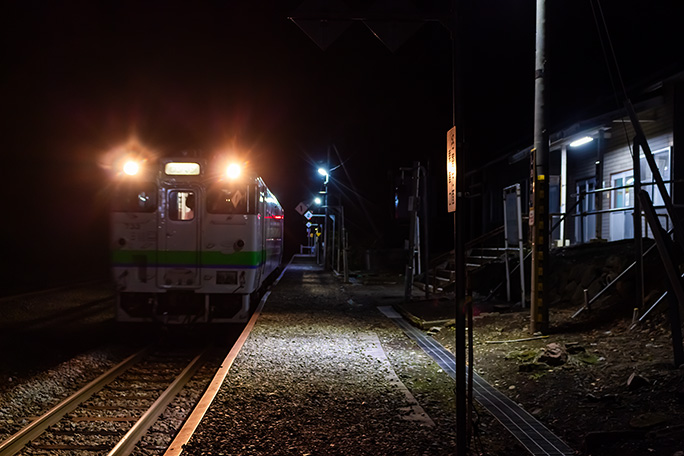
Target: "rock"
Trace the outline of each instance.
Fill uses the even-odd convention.
[[[684,384],[683,384],[679,386],[676,391],[676,396],[678,400],[680,403],[684,403]]]
[[[606,447],[609,447],[619,442],[624,442],[628,440],[640,440],[644,439],[645,433],[641,431],[630,430],[626,431],[621,430],[617,431],[595,431],[589,432],[585,435],[584,448],[588,454],[601,454]]]
[[[639,415],[632,418],[629,423],[632,428],[639,429],[645,429],[654,427],[660,424],[665,423],[668,419],[666,415],[662,413],[646,413]]]
[[[556,343],[549,343],[546,347],[542,352],[538,360],[541,363],[545,363],[551,366],[559,366],[566,363],[568,359],[568,355],[566,351],[560,344]]]
[[[566,351],[571,355],[586,352],[586,349],[577,342],[569,342],[565,344]]]
[[[627,381],[627,386],[629,390],[634,390],[650,385],[650,383],[648,379],[634,372],[630,376]]]
[[[599,275],[597,269],[594,265],[590,265],[589,267],[585,267],[583,271],[582,277],[580,281],[580,287],[585,288],[589,288],[589,285],[597,279]]]
[[[438,334],[441,330],[443,328],[434,326],[435,327],[431,327],[427,332],[428,335],[433,335]]]
[[[519,372],[533,373],[536,372],[543,372],[548,370],[549,366],[546,364],[535,362],[526,363],[520,364],[518,368]]]
[[[574,290],[571,300],[571,303],[575,305],[580,305],[584,303],[584,291],[583,287],[579,286],[577,286]]]
[[[600,361],[602,361],[602,359],[595,355],[595,354],[584,351],[583,351],[574,356],[574,359],[583,363],[592,365],[596,364]]]

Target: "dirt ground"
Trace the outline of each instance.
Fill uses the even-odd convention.
[[[532,340],[519,340],[530,338],[528,309],[519,309],[482,312],[478,303],[474,304],[473,345],[475,370],[489,382],[525,408],[582,455],[621,456],[644,455],[684,456],[684,367],[675,367],[669,325],[663,308],[649,321],[631,329],[632,317],[625,309],[626,304],[614,300],[611,304],[600,305],[571,318],[578,308],[567,303],[554,306],[550,311],[551,329],[548,335]],[[453,326],[446,325],[434,337],[453,351],[454,339]]]

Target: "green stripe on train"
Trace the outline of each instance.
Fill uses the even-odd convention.
[[[169,265],[180,265],[197,264],[198,260],[196,251],[146,251],[124,250],[117,250],[112,252],[112,263],[121,265],[128,264],[139,264],[144,261],[150,264],[156,264],[160,266]],[[254,267],[261,264],[265,255],[265,251],[254,251],[238,252],[227,254],[214,251],[200,251],[199,264],[206,266],[218,266],[222,265]]]

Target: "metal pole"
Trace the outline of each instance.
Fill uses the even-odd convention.
[[[342,248],[343,275],[344,284],[349,282],[348,256],[348,247],[347,232],[345,226],[344,207],[340,205],[341,219],[341,240],[340,240]]]
[[[526,305],[525,271],[524,262],[523,240],[522,221],[521,194],[520,184],[516,184],[516,201],[517,215],[518,237],[519,264],[521,293],[521,308],[525,309]]]
[[[563,144],[561,147],[561,173],[560,180],[561,178],[560,189],[560,212],[563,219],[560,224],[560,235],[561,245],[565,246],[565,239],[567,231],[566,226],[567,195],[567,145]]]
[[[503,197],[504,226],[504,255],[505,263],[506,285],[506,295],[507,301],[511,301],[510,291],[510,271],[508,257],[509,238],[508,227],[508,221],[507,214],[508,216],[507,197],[508,189],[506,188],[502,191]]]
[[[321,246],[322,248],[322,258],[323,268],[327,270],[327,256],[328,240],[327,242],[328,234],[328,193],[327,176],[326,179],[325,186],[324,205],[325,211],[323,231],[323,242]]]
[[[546,62],[545,51],[545,0],[537,0],[536,17],[535,87],[534,144],[534,164],[531,175],[532,179],[533,206],[530,211],[530,226],[532,235],[531,308],[530,328],[531,332],[547,332],[549,320],[548,313],[548,304],[545,298],[548,289],[545,285],[545,277],[544,270],[548,271],[548,163],[549,141],[546,125],[545,98],[545,66]]]
[[[633,167],[634,189],[634,202],[633,225],[635,248],[635,259],[636,265],[635,272],[636,276],[635,285],[635,309],[642,309],[644,301],[643,266],[643,247],[642,234],[641,211],[641,203],[638,196],[641,190],[640,155],[640,147],[639,142],[635,139],[633,143]]]
[[[426,169],[420,165],[420,172],[423,174],[421,198],[421,208],[423,224],[423,244],[424,242],[423,251],[424,278],[425,288],[425,299],[429,299],[430,266],[429,259],[429,237],[428,216],[427,203],[428,205],[427,190],[427,185],[428,183]]]
[[[580,223],[580,235],[579,239],[581,243],[585,243],[587,241],[585,238],[585,220],[586,212],[585,208],[586,202],[586,196],[585,189],[581,188],[579,192],[579,196],[580,202],[579,206],[580,210],[580,215],[579,219]]]
[[[599,131],[597,147],[596,172],[596,180],[595,189],[601,189],[604,187],[603,182],[603,163],[605,148],[605,131],[601,128]],[[603,219],[601,212],[603,205],[603,194],[599,192],[594,193],[595,201],[595,210],[599,212],[596,215],[596,239],[602,239],[603,237],[602,225]]]
[[[670,320],[674,359],[676,367],[684,365],[684,348],[682,345],[682,337],[680,307],[681,303],[684,303],[684,289],[678,269],[678,264],[674,257],[675,244],[666,234],[661,226],[651,200],[647,192],[642,189],[636,198],[641,199],[642,207],[648,223],[651,227],[654,237],[672,292],[669,305],[669,320]]]
[[[455,309],[455,357],[456,423],[456,455],[465,456],[469,448],[469,438],[467,430],[467,415],[466,350],[466,302],[465,235],[464,231],[465,213],[465,175],[466,171],[465,162],[464,102],[462,89],[463,73],[465,67],[462,53],[465,48],[463,40],[465,30],[461,28],[466,26],[467,22],[463,17],[465,2],[456,0],[452,0],[452,26],[451,30],[452,46],[453,111],[453,119],[455,128],[456,158],[456,209],[454,213],[454,257],[456,272]]]
[[[408,256],[405,268],[405,300],[409,302],[412,298],[413,282],[416,271],[416,257],[415,253],[416,247],[416,236],[417,228],[419,184],[418,177],[418,162],[414,162],[411,176],[411,195],[409,196],[408,209],[410,214],[409,223]]]
[[[325,219],[324,223],[323,244],[323,265],[325,270],[329,269],[328,268],[328,257],[329,259],[328,251],[329,247],[328,242],[328,221],[329,213],[328,206],[329,202],[328,193],[328,188],[330,168],[330,150],[329,147],[327,153],[326,172],[324,184],[325,192],[324,202],[325,206]],[[331,261],[330,267],[332,267],[332,263]]]

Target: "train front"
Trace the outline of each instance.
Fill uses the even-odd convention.
[[[269,273],[265,254],[266,240],[265,212],[268,208],[263,195],[268,191],[261,179],[244,175],[238,165],[221,167],[222,172],[213,172],[204,161],[185,158],[163,159],[155,166],[144,166],[144,162],[128,162],[122,165],[113,199],[111,219],[112,238],[112,264],[117,293],[117,322],[144,322],[157,321],[168,324],[246,321],[251,313],[252,304]]]

